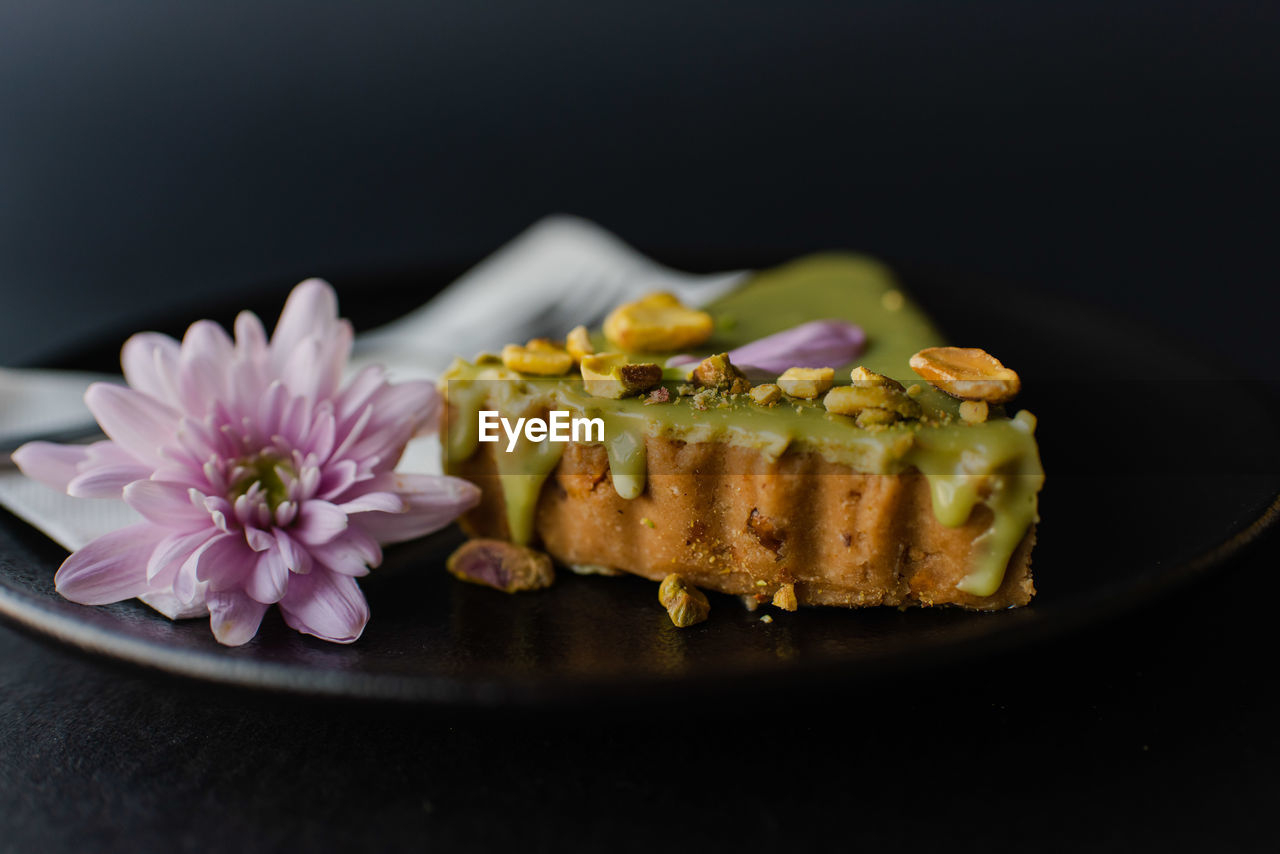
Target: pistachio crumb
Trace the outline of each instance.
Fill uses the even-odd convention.
[[[798,607],[798,601],[795,592],[793,583],[784,583],[779,587],[772,600],[772,605],[786,611],[796,611]]]
[[[779,401],[782,395],[781,387],[773,383],[765,383],[751,388],[748,393],[752,400],[757,404],[763,406],[773,406]]]
[[[642,517],[641,524],[651,529],[657,528],[653,520],[647,517]]]
[[[959,408],[959,412],[961,419],[967,423],[975,424],[985,422],[989,415],[989,404],[985,401],[979,401],[965,400],[960,403]]]

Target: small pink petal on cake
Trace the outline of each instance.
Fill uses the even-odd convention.
[[[837,320],[819,320],[805,323],[754,341],[730,351],[728,355],[732,364],[747,372],[756,371],[771,375],[777,375],[794,366],[838,368],[855,360],[866,346],[866,333],[857,325]],[[701,359],[690,355],[678,355],[667,360],[668,367],[696,364]]]

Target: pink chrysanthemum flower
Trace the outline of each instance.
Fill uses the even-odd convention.
[[[342,386],[353,337],[350,323],[337,317],[336,295],[326,282],[310,279],[293,289],[269,343],[258,317],[246,311],[236,319],[234,342],[218,324],[203,320],[191,326],[181,344],[163,334],[143,333],[128,339],[121,353],[127,387],[95,383],[85,401],[110,440],[80,447],[31,442],[12,456],[26,474],[77,497],[121,497],[146,520],[95,540],[70,556],[54,576],[57,591],[82,604],[104,604],[140,596],[173,597],[185,607],[207,605],[214,635],[221,644],[240,645],[254,637],[267,607],[277,603],[291,628],[331,641],[349,644],[361,635],[370,612],[355,579],[381,562],[381,545],[416,538],[443,527],[478,500],[476,487],[455,477],[394,474],[405,445],[421,428],[434,426],[440,399],[430,382],[387,383],[381,367],[368,367]]]

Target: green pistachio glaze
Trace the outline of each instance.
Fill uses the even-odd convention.
[[[837,371],[837,382],[848,382],[848,371],[858,364],[907,384],[920,382],[923,418],[880,428],[860,429],[850,417],[828,413],[821,402],[785,399],[772,407],[760,407],[744,395],[719,400],[700,410],[691,397],[674,397],[671,403],[647,405],[637,398],[614,400],[588,396],[579,377],[531,378],[490,363],[454,362],[441,381],[454,412],[445,442],[446,467],[470,457],[478,447],[478,410],[491,407],[512,418],[549,409],[565,409],[577,416],[602,417],[613,485],[620,496],[630,499],[642,494],[646,482],[645,437],[654,436],[693,442],[725,442],[750,447],[775,460],[788,450],[813,452],[864,473],[895,474],[918,469],[930,480],[934,513],[942,525],[963,526],[979,503],[991,509],[992,525],[975,540],[970,571],[957,588],[976,596],[989,596],[999,588],[1011,555],[1036,517],[1037,495],[1044,480],[1034,436],[1035,418],[1025,411],[1009,419],[996,406],[985,424],[966,424],[957,417],[958,402],[922,383],[907,364],[914,352],[945,342],[928,318],[908,300],[901,299],[890,271],[871,259],[842,254],[811,256],[753,276],[744,286],[706,307],[716,320],[715,334],[698,353],[723,352],[814,319],[838,319],[856,323],[867,333],[868,345],[860,357]],[[542,483],[560,459],[562,443],[529,443],[522,438],[509,454],[504,440],[496,453],[512,539],[525,544],[532,538],[534,512]],[[633,360],[663,363],[670,354],[633,354]],[[597,336],[598,349],[608,345]]]

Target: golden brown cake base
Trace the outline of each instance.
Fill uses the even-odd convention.
[[[606,450],[600,445],[567,444],[563,457],[541,489],[535,517],[536,542],[562,564],[614,568],[658,581],[674,571],[702,589],[755,597],[767,603],[782,584],[791,583],[800,604],[859,606],[956,605],[971,609],[992,610],[1028,604],[1034,593],[1029,565],[1035,530],[1031,529],[1014,552],[999,590],[989,597],[974,596],[955,589],[967,573],[974,539],[990,524],[990,510],[979,503],[966,525],[947,529],[934,516],[927,478],[917,473],[894,475],[861,474],[812,453],[787,453],[772,463],[757,450],[723,443],[691,443],[652,437],[647,439],[648,477],[645,492],[635,499],[620,498],[610,480]],[[490,444],[451,470],[482,487],[483,499],[462,521],[471,535],[508,539],[505,504]]]

